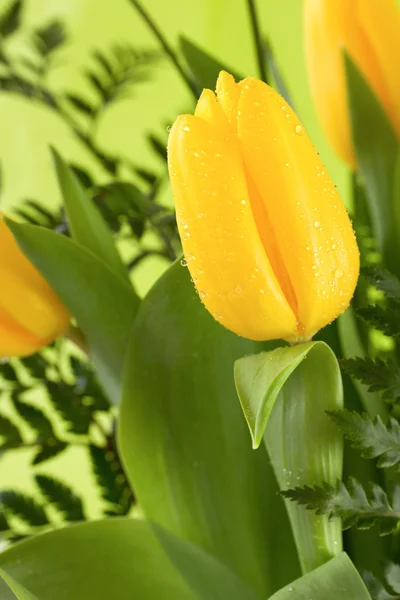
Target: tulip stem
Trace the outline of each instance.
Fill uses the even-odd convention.
[[[131,4],[135,7],[137,11],[145,22],[154,35],[158,40],[164,51],[169,58],[179,74],[195,98],[196,101],[200,95],[201,91],[199,88],[190,71],[184,69],[175,52],[157,25],[149,14],[138,0],[130,0]]]
[[[88,344],[85,336],[82,330],[74,325],[70,324],[69,328],[67,330],[64,335],[70,340],[87,355],[89,354]]]
[[[257,58],[259,74],[261,80],[268,84],[268,73],[266,59],[266,55],[265,46],[262,38],[257,11],[255,3],[255,0],[247,0],[247,4],[250,18],[253,36]]]

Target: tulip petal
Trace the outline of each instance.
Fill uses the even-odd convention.
[[[222,136],[220,129],[200,118],[182,114],[176,121],[170,133],[168,147],[170,176],[176,203],[178,225],[187,264],[201,299],[216,320],[239,335],[256,340],[263,340],[280,338],[297,339],[297,325],[295,316],[286,299],[274,273],[260,238],[251,208],[241,154],[234,130]]]
[[[355,152],[351,138],[350,120],[347,101],[345,69],[341,54],[342,40],[343,3],[336,0],[305,0],[304,7],[304,25],[305,53],[311,90],[321,121],[325,128],[327,136],[339,156],[353,168],[356,164]]]
[[[238,112],[238,136],[243,152],[245,163],[264,203],[278,244],[281,256],[297,299],[297,316],[303,330],[302,338],[307,339],[332,320],[348,306],[356,285],[359,266],[359,255],[352,226],[336,189],[325,170],[314,148],[294,112],[277,92],[259,80],[249,78],[240,83],[242,89]]]
[[[1,339],[0,346],[0,355],[15,355],[12,339],[15,334],[15,344],[20,350],[17,354],[28,354],[57,337],[66,329],[70,318],[68,312],[45,280],[19,249],[15,240],[2,218],[0,218],[0,255],[6,258],[0,262],[0,279],[1,283],[0,308]]]
[[[379,0],[379,2],[360,0],[353,1],[355,16],[353,21],[361,31],[370,49],[369,55],[365,57],[354,52],[354,54],[349,46],[349,54],[360,69],[365,75],[384,107],[399,136],[400,134],[400,89],[398,68],[400,61],[400,8],[396,0]],[[348,23],[348,31],[352,30]]]
[[[221,71],[218,78],[216,86],[216,91],[218,102],[226,116],[230,125],[236,130],[236,124],[238,105],[240,94],[240,89],[233,76],[225,71]]]

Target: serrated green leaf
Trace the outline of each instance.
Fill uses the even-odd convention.
[[[373,327],[384,333],[385,335],[397,338],[400,334],[400,308],[392,307],[384,308],[378,305],[374,306],[370,306],[358,309],[357,314]]]
[[[361,270],[361,274],[365,276],[372,284],[384,293],[386,297],[400,303],[400,280],[388,271],[382,268],[372,267],[366,267]]]
[[[111,400],[115,403],[119,403],[122,368],[130,332],[140,301],[130,286],[91,253],[73,241],[52,231],[29,225],[24,225],[9,221],[7,222],[22,250],[48,281],[58,295],[77,320],[87,337],[89,345],[89,353],[100,380]]]
[[[116,514],[123,515],[128,513],[133,503],[133,496],[130,488],[120,464],[115,454],[110,450],[91,444],[89,450],[94,472],[104,500],[113,506],[107,509],[106,514]]]
[[[66,97],[77,110],[88,116],[92,116],[93,115],[95,110],[94,107],[89,104],[86,100],[81,97],[74,94],[67,94]]]
[[[36,431],[40,439],[44,440],[53,439],[55,436],[52,424],[48,418],[40,408],[22,401],[14,394],[12,398],[13,404],[18,413],[27,423],[32,429]]]
[[[107,600],[114,598],[121,600],[141,599],[146,600],[262,600],[245,585],[242,581],[219,562],[195,546],[175,537],[170,533],[153,527],[144,521],[130,518],[116,518],[74,525],[31,538],[8,549],[0,554],[0,568],[41,600],[86,600],[90,599]]]
[[[0,507],[3,506],[5,510],[18,517],[31,526],[38,526],[47,525],[49,521],[42,505],[37,502],[34,498],[20,492],[9,490],[0,491]]]
[[[379,526],[381,536],[396,531],[400,518],[400,505],[393,494],[393,501],[392,506],[384,489],[376,484],[372,484],[368,493],[356,479],[350,478],[347,485],[339,481],[335,487],[326,483],[320,486],[305,486],[286,490],[282,492],[283,496],[319,514],[327,514],[331,518],[341,518],[343,529],[354,527],[361,529],[370,529],[376,522]]]
[[[129,282],[128,272],[123,264],[110,231],[97,208],[81,186],[77,178],[53,147],[51,150],[55,168],[73,238],[81,245],[107,264],[111,270]]]
[[[34,456],[31,463],[33,465],[37,465],[57,456],[65,450],[68,446],[68,444],[55,439],[53,443],[47,443],[47,445],[42,446]]]
[[[390,361],[386,362],[379,358],[374,359],[369,357],[363,358],[358,357],[353,359],[346,359],[339,361],[345,372],[359,380],[364,384],[368,386],[370,392],[379,391],[384,399],[393,402],[400,396],[400,369],[394,362]]]
[[[23,442],[22,437],[17,426],[7,417],[1,414],[0,415],[0,439],[2,440],[0,444],[0,448],[11,446],[17,446]]]
[[[35,480],[41,491],[50,503],[54,505],[62,514],[67,521],[80,521],[85,520],[82,501],[68,486],[52,477],[41,474],[35,475]]]
[[[47,381],[46,385],[49,395],[50,400],[57,411],[67,423],[69,431],[76,434],[87,434],[92,418],[92,412],[88,406],[83,405],[81,398],[74,393],[74,388],[61,382]]]
[[[384,468],[392,467],[400,462],[400,423],[391,417],[387,426],[384,424],[378,415],[374,420],[366,414],[361,414],[354,411],[342,410],[344,411],[328,411],[329,415],[339,427],[354,448],[359,448],[362,452],[362,456],[366,458],[375,458],[379,457],[378,466]]]

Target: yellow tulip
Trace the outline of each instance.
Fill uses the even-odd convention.
[[[0,217],[0,357],[25,356],[33,353],[54,340],[67,328],[70,317],[66,309],[40,274],[24,255],[19,248],[11,232],[6,225],[2,217]]]
[[[350,221],[336,190],[296,115],[279,94],[258,79],[248,78],[237,84],[231,75],[221,71],[218,79],[216,95],[206,88],[201,95],[194,115],[179,115],[171,130],[168,147],[170,179],[176,203],[177,219],[186,262],[201,299],[215,319],[238,335],[255,340],[282,339],[297,341],[308,339],[342,312],[348,305],[354,291],[359,270],[359,253]]]
[[[399,137],[400,133],[400,9],[397,0],[305,0],[304,8],[305,50],[311,88],[316,107],[328,138],[335,150],[353,169],[357,165],[352,139],[346,85],[346,79],[343,50],[345,50],[362,74],[380,102]]]

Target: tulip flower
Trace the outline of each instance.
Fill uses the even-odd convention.
[[[351,133],[343,49],[347,53],[364,77],[380,102],[400,138],[400,86],[399,82],[400,58],[400,8],[396,0],[305,0],[304,7],[305,48],[311,89],[316,107],[328,138],[335,150],[353,169],[356,165],[356,160]]]
[[[309,339],[321,328],[338,316],[348,305],[354,291],[359,271],[359,254],[351,224],[337,191],[296,115],[282,97],[265,83],[250,77],[237,84],[231,75],[221,71],[217,84],[216,95],[206,88],[199,99],[194,115],[179,115],[170,132],[168,150],[170,179],[176,203],[177,220],[186,262],[200,297],[215,319],[238,335],[255,340],[284,339],[295,342]]]
[[[10,230],[0,215],[0,357],[25,356],[33,353],[54,340],[67,328],[70,317],[66,309],[40,274],[24,255],[19,248]]]

